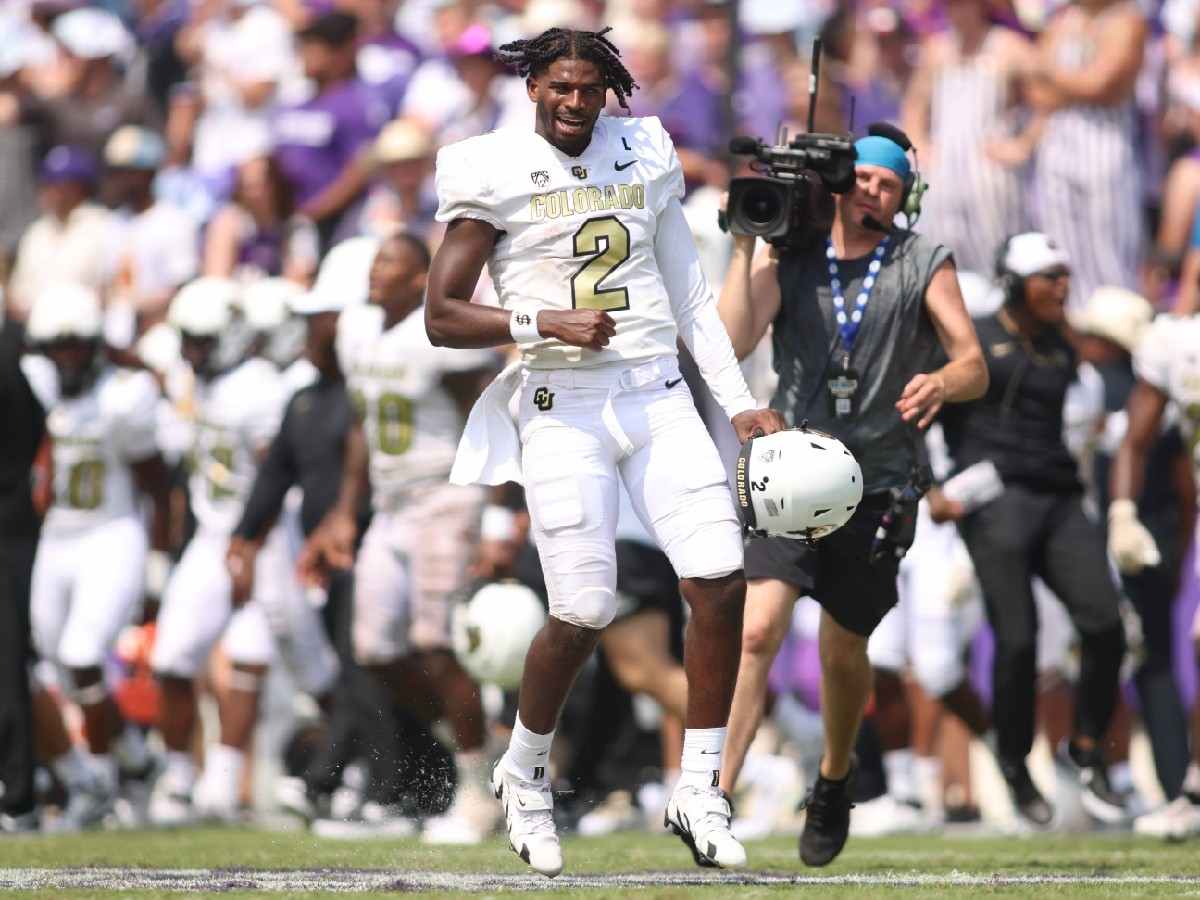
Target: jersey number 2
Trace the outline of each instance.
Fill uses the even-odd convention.
[[[623,287],[605,288],[601,286],[605,279],[629,259],[630,253],[630,232],[614,215],[588,219],[573,236],[574,257],[590,257],[571,279],[572,301],[573,308],[612,311],[629,309],[629,298],[627,289]]]

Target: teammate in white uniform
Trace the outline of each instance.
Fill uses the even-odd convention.
[[[526,77],[529,99],[536,104],[535,130],[501,130],[443,148],[437,160],[438,219],[449,224],[430,274],[425,323],[434,344],[455,347],[497,346],[516,340],[524,359],[493,384],[472,412],[451,479],[457,483],[523,481],[549,596],[551,619],[529,648],[512,742],[493,774],[493,789],[505,807],[510,844],[535,870],[552,877],[562,870],[562,857],[554,826],[547,758],[565,695],[617,609],[614,536],[620,479],[627,487],[635,512],[673,564],[692,612],[685,651],[689,690],[681,776],[665,817],[703,866],[743,866],[746,852],[729,832],[730,806],[716,785],[737,663],[744,590],[741,535],[723,465],[679,375],[675,342],[682,337],[741,440],[784,427],[778,413],[755,409],[707,285],[680,204],[684,179],[672,142],[657,119],[601,117],[610,88],[623,106],[635,85],[604,33],[556,29],[501,47],[500,57]],[[503,307],[496,309],[469,303],[485,262]],[[508,405],[519,383],[519,423],[514,426]]]
[[[446,483],[467,411],[500,364],[497,353],[481,350],[464,353],[434,347],[425,332],[422,305],[430,259],[423,241],[407,233],[398,233],[382,241],[370,271],[369,305],[347,308],[339,317],[337,352],[359,415],[347,438],[344,476],[338,503],[311,539],[301,567],[312,568],[315,559],[346,568],[351,564],[359,510],[369,480],[374,513],[356,561],[353,639],[356,658],[396,692],[402,703],[419,706],[424,718],[438,718],[437,710],[413,698],[431,696],[455,731],[458,777],[456,797],[448,813],[425,822],[423,838],[432,843],[478,843],[490,832],[496,818],[482,787],[485,778],[484,723],[478,688],[453,656],[450,624],[453,597],[468,588],[469,570],[478,541],[483,489]]]
[[[1134,368],[1138,379],[1126,405],[1128,428],[1114,461],[1109,510],[1109,551],[1120,571],[1131,575],[1160,562],[1161,554],[1150,531],[1139,521],[1135,499],[1140,495],[1147,456],[1158,435],[1169,403],[1176,408],[1183,437],[1191,450],[1196,476],[1200,478],[1200,316],[1179,317],[1161,314],[1144,335],[1134,356]],[[1192,761],[1185,776],[1182,795],[1166,808],[1167,821],[1155,823],[1161,828],[1147,831],[1177,838],[1200,834],[1200,701],[1192,709]],[[1200,655],[1200,613],[1193,622],[1193,638]]]
[[[197,527],[165,589],[152,662],[163,692],[161,728],[168,752],[167,769],[151,803],[151,818],[164,824],[190,818],[195,775],[191,754],[195,715],[194,678],[203,671],[218,637],[235,668],[229,689],[220,697],[221,729],[220,742],[207,750],[203,788],[195,796],[200,811],[223,817],[234,816],[246,746],[256,718],[259,682],[272,655],[271,635],[261,605],[252,601],[235,609],[224,555],[255,473],[258,456],[277,429],[286,395],[276,367],[259,357],[241,361],[245,344],[237,341],[231,319],[237,285],[224,279],[204,278],[188,284],[173,300],[168,319],[181,333],[183,355],[189,366],[185,385],[172,390],[174,403],[190,419],[193,441],[189,495]]]
[[[88,744],[96,762],[94,789],[73,792],[66,817],[74,828],[95,823],[111,809],[117,786],[117,762],[112,753],[119,715],[103,680],[102,666],[121,629],[132,622],[142,598],[147,554],[147,535],[140,508],[141,493],[154,499],[156,548],[164,548],[167,502],[165,470],[155,445],[155,418],[159,389],[151,375],[106,364],[101,351],[101,310],[98,297],[87,287],[67,284],[51,288],[36,299],[29,322],[29,337],[45,355],[25,357],[22,364],[44,408],[53,464],[53,501],[43,524],[32,575],[31,614],[33,641],[40,656],[60,668],[64,687],[83,709]]]

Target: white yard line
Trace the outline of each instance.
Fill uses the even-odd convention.
[[[236,890],[290,893],[319,891],[357,893],[403,890],[485,892],[501,890],[518,891],[569,888],[621,888],[713,885],[782,886],[834,885],[888,887],[928,887],[1068,885],[1109,886],[1166,885],[1200,885],[1200,877],[1169,875],[1008,875],[893,873],[853,874],[819,876],[754,873],[697,873],[657,872],[602,875],[562,876],[552,881],[530,875],[474,874],[335,869],[317,870],[47,868],[0,868],[0,890],[77,889],[126,891],[144,889],[186,892],[210,892]]]

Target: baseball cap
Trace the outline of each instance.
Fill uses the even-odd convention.
[[[1140,341],[1142,335],[1154,318],[1154,309],[1144,297],[1130,290],[1114,286],[1101,286],[1094,291],[1081,309],[1068,312],[1069,323],[1079,332],[1107,339],[1132,353]]]
[[[384,127],[377,138],[373,149],[375,161],[382,164],[419,159],[430,156],[434,148],[431,136],[425,128],[413,120],[401,118],[393,121]]]
[[[1005,269],[1022,278],[1057,267],[1069,266],[1070,262],[1066,252],[1051,237],[1039,232],[1028,232],[1014,236],[1009,240],[1003,263]]]
[[[133,38],[117,16],[105,10],[93,7],[82,7],[65,13],[55,19],[51,30],[54,36],[70,54],[83,59],[97,59],[116,56],[127,57],[133,52],[134,46]]]
[[[52,184],[67,182],[81,182],[87,184],[94,183],[96,176],[96,162],[88,151],[78,146],[66,145],[59,145],[50,149],[43,160],[40,170],[40,179],[43,183]]]
[[[147,129],[134,125],[124,125],[111,135],[104,148],[104,161],[109,167],[142,170],[156,170],[162,163],[165,157],[165,143],[159,135]]]
[[[295,32],[300,40],[314,40],[334,46],[342,46],[353,40],[358,32],[358,18],[352,14],[341,10],[334,9],[326,11],[319,12]]]

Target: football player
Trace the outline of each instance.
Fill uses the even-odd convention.
[[[102,666],[121,629],[132,622],[142,598],[148,553],[147,532],[141,516],[141,494],[153,499],[154,546],[160,554],[166,547],[167,499],[166,472],[155,444],[156,409],[161,393],[149,373],[116,367],[105,361],[101,341],[102,315],[99,299],[91,289],[74,283],[49,288],[35,300],[27,335],[44,356],[25,357],[25,369],[46,410],[53,471],[53,500],[43,524],[32,576],[31,607],[32,635],[39,654],[62,670],[64,687],[81,706],[95,775],[89,779],[73,753],[54,766],[72,791],[63,822],[68,828],[96,824],[112,807],[117,785],[118,713],[105,683]]]
[[[167,320],[181,333],[181,352],[188,366],[168,382],[168,392],[192,426],[192,457],[188,496],[198,525],[164,591],[152,661],[162,692],[161,730],[167,749],[167,767],[151,801],[150,818],[158,824],[177,824],[193,817],[192,794],[195,787],[198,811],[219,818],[234,818],[247,744],[256,719],[260,681],[272,656],[271,634],[261,605],[252,601],[234,609],[231,580],[224,561],[231,531],[236,526],[262,450],[277,430],[286,394],[276,366],[261,357],[244,358],[247,339],[232,320],[238,286],[224,279],[202,278],[187,284],[171,303]],[[191,751],[196,714],[194,680],[204,669],[214,645],[222,635],[224,648],[234,666],[230,688],[219,696],[221,731],[219,742],[206,752],[204,783],[198,786]]]
[[[534,129],[502,129],[442,148],[437,159],[438,219],[449,224],[431,271],[425,324],[435,345],[466,348],[518,343],[524,359],[490,387],[471,415],[452,476],[455,483],[523,482],[549,593],[550,618],[528,653],[511,744],[493,774],[493,789],[505,808],[510,845],[533,869],[552,878],[562,870],[562,856],[554,824],[547,760],[561,708],[574,679],[617,611],[615,539],[619,479],[627,488],[637,516],[670,559],[691,610],[685,648],[688,694],[681,778],[667,805],[666,820],[703,866],[743,866],[746,852],[729,831],[730,805],[716,785],[738,660],[744,593],[742,537],[723,465],[679,372],[675,342],[682,337],[741,441],[785,427],[777,412],[758,409],[737,365],[680,204],[685,181],[672,141],[657,118],[602,117],[610,89],[623,107],[636,84],[604,32],[556,29],[500,47],[500,57],[522,75],[535,108]],[[469,302],[486,263],[503,308],[489,308]],[[519,424],[508,412],[519,384]]]
[[[311,571],[319,560],[341,569],[352,565],[358,510],[369,485],[374,513],[356,561],[353,638],[356,658],[409,700],[425,693],[430,716],[441,710],[453,728],[458,748],[456,797],[448,813],[425,822],[423,838],[432,843],[477,843],[490,831],[496,816],[482,788],[485,780],[484,727],[479,690],[454,657],[451,648],[451,598],[468,586],[484,496],[480,487],[449,485],[447,480],[467,410],[498,366],[498,356],[488,351],[461,353],[435,348],[426,335],[422,310],[430,255],[422,240],[402,231],[382,241],[370,270],[369,305],[346,308],[338,322],[338,356],[359,415],[347,438],[344,478],[337,505],[310,539],[300,566]]]
[[[1200,468],[1200,316],[1160,315],[1142,338],[1134,355],[1135,385],[1127,403],[1128,427],[1113,464],[1110,503],[1108,509],[1108,549],[1122,574],[1132,576],[1159,565],[1164,557],[1151,533],[1139,519],[1137,498],[1141,495],[1147,461],[1158,437],[1169,403],[1179,410],[1179,427],[1191,451],[1194,466]],[[1134,830],[1179,839],[1200,833],[1200,700],[1192,708],[1191,761],[1182,786],[1182,793],[1165,809],[1137,820]],[[1200,612],[1192,624],[1197,657],[1200,661]],[[1161,603],[1170,603],[1171,596],[1162,596]]]

